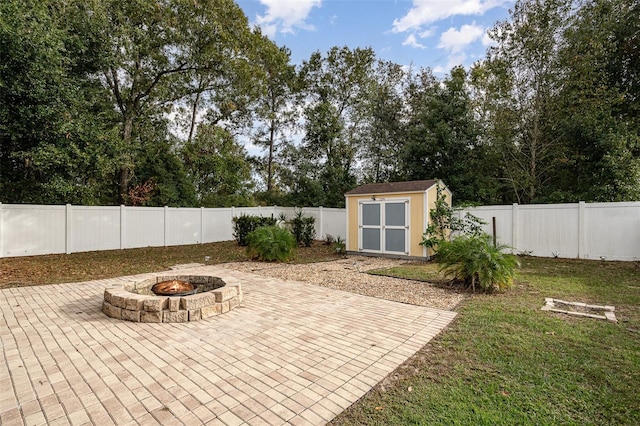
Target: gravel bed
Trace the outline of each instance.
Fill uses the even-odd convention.
[[[325,287],[410,304],[451,310],[467,296],[455,289],[442,288],[431,283],[373,275],[369,275],[366,271],[397,266],[408,262],[404,260],[356,256],[351,256],[345,259],[324,262],[305,264],[293,264],[250,262],[238,262],[219,265],[227,268],[287,280],[306,282]]]

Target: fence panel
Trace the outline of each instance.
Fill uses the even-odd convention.
[[[516,250],[530,252],[533,256],[550,257],[577,258],[579,253],[578,210],[578,205],[541,205],[519,206],[518,213]]]
[[[596,203],[584,205],[584,228],[588,230],[585,239],[585,253],[584,258],[591,259],[597,259],[601,258],[612,260],[640,260],[640,202],[636,203]]]
[[[123,222],[123,239],[122,248],[151,247],[163,246],[165,239],[165,213],[164,208],[158,207],[124,207]]]
[[[120,215],[120,207],[96,206],[71,206],[71,217],[70,221],[72,227],[70,252],[84,252],[89,251],[119,249],[121,244]]]
[[[67,208],[63,206],[23,205],[7,205],[1,204],[0,218],[1,222],[0,245],[0,256],[26,256],[57,253],[66,253],[66,227]]]
[[[572,204],[538,205],[490,206],[464,209],[457,214],[461,216],[468,212],[489,222],[483,227],[487,233],[492,234],[492,218],[496,216],[496,239],[509,245],[517,252],[530,254],[543,257],[553,257],[617,260],[640,260],[640,202],[606,203],[581,203]]]
[[[232,223],[233,213],[231,208],[221,208],[219,209],[204,209],[203,214],[203,234],[202,241],[206,243],[233,240],[233,232]]]
[[[165,245],[169,246],[178,245],[182,245],[197,244],[201,242],[201,209],[197,208],[166,208],[166,224]]]
[[[469,212],[483,221],[482,230],[489,235],[494,235],[493,226],[493,221],[495,217],[496,230],[495,234],[497,243],[507,245],[513,248],[513,228],[512,224],[513,208],[512,206],[484,206],[471,209],[466,209],[458,212],[458,218],[464,218],[466,212]]]
[[[322,208],[322,227],[319,238],[325,238],[327,234],[332,236],[335,238],[339,236],[346,240],[346,213],[345,209],[329,208]]]

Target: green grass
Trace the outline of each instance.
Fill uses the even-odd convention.
[[[167,270],[170,266],[188,263],[205,263],[205,256],[210,256],[209,264],[215,264],[248,260],[244,247],[240,247],[233,241],[215,243],[166,247],[153,247],[134,249],[89,252],[69,254],[8,258],[0,258],[0,289],[4,288],[83,281]],[[315,242],[311,247],[300,247],[295,250],[294,263],[307,263],[337,259],[334,247]]]
[[[523,258],[514,289],[506,293],[493,295],[474,295],[458,308],[459,314],[454,323],[398,370],[394,376],[399,378],[376,388],[335,419],[331,424],[404,425],[458,424],[463,425],[633,425],[640,424],[640,394],[637,389],[640,378],[640,267],[633,263]],[[545,296],[615,306],[619,323],[573,317],[541,311]],[[441,280],[435,264],[411,264],[376,273],[430,281]]]

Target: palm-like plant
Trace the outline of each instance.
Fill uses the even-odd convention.
[[[490,241],[490,236],[485,234],[478,236],[462,236],[450,241],[441,242],[437,255],[441,272],[456,279],[464,281],[474,292],[477,283],[483,291],[503,291],[513,286],[513,279],[515,275],[515,269],[519,264],[517,257],[501,252],[509,246],[501,245],[493,246]]]
[[[252,231],[248,236],[247,254],[253,259],[268,261],[276,261],[285,262],[291,260],[294,255],[294,248],[296,245],[295,237],[287,230],[276,226],[265,226]]]

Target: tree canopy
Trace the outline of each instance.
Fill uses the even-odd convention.
[[[292,64],[289,48],[277,45],[250,24],[234,0],[130,0],[6,0],[0,3],[0,203],[169,205],[176,206],[236,206],[260,203],[336,207],[344,205],[344,193],[361,183],[435,178],[443,180],[453,192],[455,202],[481,204],[640,200],[640,0],[518,0],[507,18],[488,32],[494,43],[483,58],[468,69],[458,66],[439,78],[428,68],[414,69],[378,59],[370,47],[337,47],[314,53],[299,65]]]

